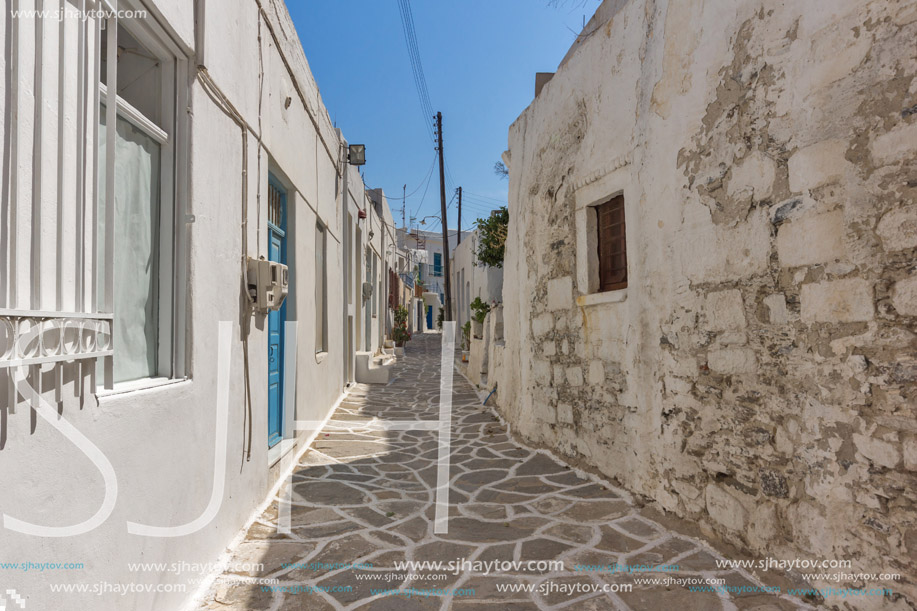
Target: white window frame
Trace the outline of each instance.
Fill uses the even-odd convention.
[[[620,303],[626,301],[629,287],[599,292],[599,266],[597,248],[597,215],[595,207],[623,194],[627,218],[636,218],[633,214],[627,215],[631,202],[639,200],[632,190],[628,165],[624,164],[596,180],[582,185],[577,190],[575,196],[576,252],[576,304],[581,307],[612,303]],[[636,236],[632,235],[636,228],[636,222],[625,226],[627,244],[636,244]],[[633,280],[636,276],[634,257],[628,256],[627,261],[629,279]]]
[[[322,222],[320,218],[316,217],[315,224],[315,257],[321,252],[321,269],[316,269],[316,274],[321,276],[314,279],[316,288],[321,286],[321,312],[318,312],[318,303],[316,303],[316,342],[315,351],[316,355],[322,355],[327,353],[329,348],[328,339],[328,272],[328,251],[327,247],[328,241],[328,227]],[[317,336],[320,330],[321,336]]]
[[[189,133],[190,129],[188,115],[177,111],[189,105],[188,77],[189,59],[149,12],[148,18],[140,20],[123,20],[118,25],[129,32],[148,51],[160,60],[162,79],[160,107],[160,124],[155,123],[121,97],[117,97],[117,114],[160,143],[160,190],[158,307],[159,321],[157,356],[157,376],[116,383],[103,396],[168,384],[191,376],[186,357],[187,243],[187,226],[190,220],[186,213],[188,194]],[[105,102],[109,96],[106,85],[99,82],[100,102]],[[103,261],[106,277],[113,275],[113,260]],[[122,0],[118,8],[130,8],[129,3]],[[118,337],[114,338],[116,359]],[[113,161],[105,160],[112,171]]]

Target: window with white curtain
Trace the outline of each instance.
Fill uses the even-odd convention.
[[[130,23],[118,25],[117,40],[116,96],[107,83],[107,41],[103,39],[101,53],[102,69],[99,150],[99,187],[101,194],[97,219],[99,235],[111,235],[114,244],[106,249],[105,241],[100,241],[97,257],[107,264],[100,266],[99,301],[108,301],[114,315],[113,328],[114,343],[113,378],[115,383],[151,378],[170,377],[175,374],[173,363],[173,318],[175,230],[174,218],[176,134],[176,56],[149,28]],[[106,164],[109,104],[116,104],[114,163]],[[107,180],[106,167],[114,173],[113,182]],[[113,198],[107,196],[107,187],[113,188]],[[113,213],[106,209],[113,200]]]

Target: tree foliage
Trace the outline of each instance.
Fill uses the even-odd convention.
[[[479,231],[476,257],[480,263],[487,266],[502,268],[505,254],[505,243],[507,238],[509,217],[508,210],[505,206],[494,211],[488,218],[479,219],[474,223]]]

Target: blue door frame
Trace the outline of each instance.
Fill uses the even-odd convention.
[[[268,447],[273,447],[283,439],[284,385],[284,330],[286,319],[286,301],[279,310],[270,310],[268,317]],[[285,264],[287,263],[286,241],[287,198],[285,189],[273,176],[269,174],[269,206],[275,207],[268,216],[269,260]]]

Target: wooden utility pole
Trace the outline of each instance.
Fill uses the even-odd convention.
[[[443,136],[442,127],[442,112],[437,112],[436,116],[437,136],[439,163],[439,169],[441,204],[441,220],[443,240],[445,300],[444,309],[444,321],[452,321],[451,279],[450,270],[450,258],[448,237],[447,210],[445,195],[444,172]]]
[[[462,200],[462,188],[460,185],[457,190],[458,192],[458,223],[457,244],[460,244],[461,240],[461,222]]]

